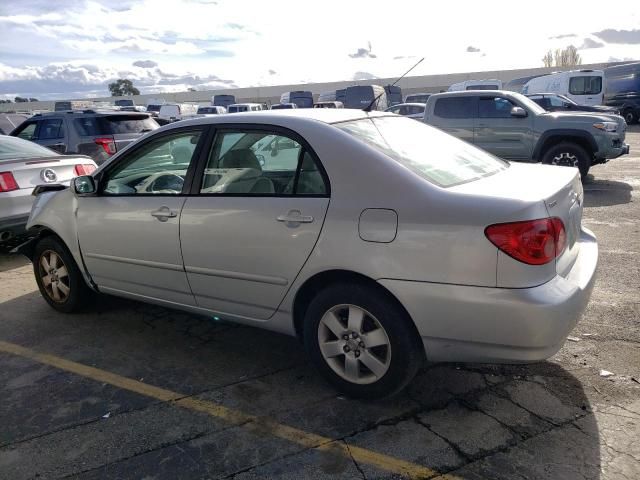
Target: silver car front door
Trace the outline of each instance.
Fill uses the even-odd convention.
[[[183,191],[195,165],[195,160],[203,135],[202,130],[192,128],[154,136],[120,159],[100,177],[98,195],[79,198],[78,216],[77,220],[79,243],[86,266],[93,280],[102,291],[127,294],[187,305],[195,304],[183,267],[179,242],[179,217],[186,198]]]
[[[180,234],[185,270],[198,305],[214,312],[264,320],[273,314],[312,251],[320,233],[329,201],[329,187],[321,166],[302,140],[283,133],[244,128],[240,130],[218,131],[207,163],[194,195],[188,198],[183,209]]]

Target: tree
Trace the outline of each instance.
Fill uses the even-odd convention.
[[[28,102],[30,100],[27,98],[16,96],[14,99],[15,102],[18,103]]]
[[[557,49],[553,53],[550,49],[542,59],[543,63],[545,67],[550,67],[554,66],[559,67],[571,67],[583,64],[582,60],[576,47],[572,45],[570,45],[563,49]]]
[[[119,79],[114,82],[107,85],[110,91],[112,96],[121,96],[140,95],[140,91],[134,87],[132,81],[128,79]]]
[[[1,99],[0,102],[0,104],[8,104],[13,103],[12,100],[8,99]]]
[[[31,98],[30,96],[29,101],[30,102],[37,102],[40,101],[36,98]]]

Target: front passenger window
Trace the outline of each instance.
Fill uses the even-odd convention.
[[[108,195],[178,195],[182,192],[187,171],[194,158],[194,153],[201,136],[201,131],[190,131],[165,136],[151,141],[134,151],[126,158],[122,158],[116,167],[108,172],[104,183],[103,194]]]

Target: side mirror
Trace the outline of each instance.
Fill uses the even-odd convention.
[[[511,116],[518,118],[524,118],[528,115],[525,109],[523,108],[518,106],[514,106],[511,110]]]
[[[81,196],[87,196],[95,194],[97,192],[97,188],[95,180],[92,176],[87,175],[83,176],[76,177],[72,180],[71,184],[72,190],[76,195]]]

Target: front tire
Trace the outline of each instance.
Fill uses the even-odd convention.
[[[304,338],[305,348],[319,371],[333,387],[351,397],[374,399],[390,396],[400,391],[414,377],[424,360],[422,346],[419,336],[406,312],[387,295],[374,288],[356,284],[339,284],[328,287],[317,294],[310,303],[304,319]]]
[[[626,109],[623,113],[622,115],[628,125],[634,124],[638,122],[638,115],[631,109]]]
[[[575,167],[579,169],[580,173],[582,179],[586,179],[588,173],[591,165],[591,156],[584,148],[577,144],[569,142],[562,142],[548,149],[542,158],[542,163],[552,165]]]
[[[49,236],[39,241],[34,249],[33,262],[34,273],[41,294],[50,306],[61,312],[68,313],[79,311],[86,303],[92,292],[86,284],[78,267],[71,254],[63,243],[55,237]]]

